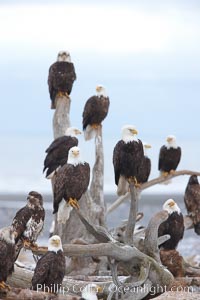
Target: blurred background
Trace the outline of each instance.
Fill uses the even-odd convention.
[[[199,150],[200,146],[200,126],[199,122],[200,104],[200,2],[193,0],[175,0],[161,1],[157,0],[113,1],[102,0],[98,2],[90,1],[40,1],[0,0],[0,47],[1,51],[0,62],[1,107],[0,130],[1,141],[0,154],[0,194],[27,194],[31,189],[43,193],[51,193],[51,185],[42,173],[45,150],[53,140],[52,119],[54,111],[50,109],[50,101],[47,83],[49,66],[56,61],[57,53],[61,50],[69,50],[77,75],[71,95],[71,125],[82,128],[82,112],[86,100],[95,93],[96,84],[101,84],[105,86],[111,102],[109,113],[103,124],[103,133],[105,157],[105,193],[115,193],[114,175],[112,163],[112,155],[114,146],[121,137],[121,127],[125,124],[134,124],[139,132],[139,138],[151,144],[149,155],[152,161],[151,179],[158,176],[157,170],[159,149],[164,144],[167,135],[174,134],[177,138],[177,142],[182,148],[182,157],[178,169],[200,170]],[[186,175],[173,180],[170,186],[157,185],[144,193],[168,193],[172,192],[183,193],[188,180]],[[92,165],[94,161],[94,140],[86,143],[81,136],[80,143],[84,159]]]

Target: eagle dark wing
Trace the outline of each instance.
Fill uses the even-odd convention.
[[[69,164],[65,164],[64,166],[59,169],[55,178],[54,189],[54,200],[53,205],[54,209],[53,213],[56,213],[58,210],[59,204],[62,200],[64,196],[67,184],[68,184],[70,178],[69,175],[71,169],[73,169],[73,165]]]
[[[46,151],[47,153],[46,157],[44,161],[44,166],[43,173],[47,168],[46,177],[47,177],[60,166],[62,166],[67,162],[69,149],[74,146],[78,146],[78,139],[75,137],[67,136],[63,136],[54,140],[51,144],[47,149]]]
[[[70,94],[72,89],[73,83],[76,79],[76,75],[75,70],[73,63],[67,62],[56,62],[50,67],[49,71],[48,82],[50,97],[54,102],[56,96],[59,91],[68,93],[68,95]]]
[[[159,157],[158,170],[162,170],[163,168],[163,164],[166,154],[167,149],[165,145],[164,145],[160,148]]]
[[[165,234],[169,234],[171,238],[162,244],[161,247],[162,248],[169,250],[170,250],[176,249],[180,240],[183,238],[184,232],[184,222],[182,213],[178,214],[177,212],[173,212],[173,213],[169,215],[168,219],[162,223],[161,224],[159,227],[158,231],[158,235],[159,237],[165,235]]]
[[[146,156],[144,156],[144,157],[139,168],[139,170],[137,178],[138,182],[141,183],[147,182],[150,174],[151,168],[151,160]]]
[[[76,166],[74,166],[71,164],[66,164],[61,168],[59,169],[57,174],[55,178],[54,191],[54,209],[53,213],[57,213],[59,205],[63,198],[67,201],[71,198],[76,198],[78,201],[84,192],[85,193],[88,187],[90,178],[90,168],[89,164],[85,162],[84,164],[80,164]]]
[[[181,158],[181,148],[179,147],[175,148],[171,148],[167,149],[167,148],[165,145],[161,147],[159,155],[159,163],[158,168],[160,171],[164,171],[169,172],[172,170],[176,170]]]
[[[6,243],[4,240],[0,240],[0,281],[5,281],[7,280],[7,276],[13,272],[14,270],[15,253],[15,249],[14,245]]]
[[[121,150],[124,144],[124,143],[121,139],[116,145],[114,148],[113,155],[113,162],[114,170],[115,180],[115,184],[118,185],[119,180],[120,176],[121,166]]]
[[[200,186],[196,175],[194,175],[190,177],[190,178],[185,191],[184,198],[185,205],[188,213],[192,219],[193,220],[195,232],[199,235],[200,235]]]
[[[33,290],[37,290],[37,284],[42,284],[46,282],[50,268],[51,268],[51,263],[54,258],[54,253],[50,252],[45,253],[38,261],[35,269],[34,274],[32,278],[32,288]]]
[[[31,217],[33,212],[31,209],[26,206],[22,208],[16,213],[16,214],[14,218],[13,217],[12,225],[15,231],[17,231],[18,234],[16,239],[16,243],[17,243],[19,239],[23,236],[23,234],[26,229],[27,224]]]
[[[83,122],[83,130],[85,130],[88,125],[97,124],[101,124],[101,123],[105,118],[107,116],[110,103],[109,98],[107,97],[99,96],[101,97],[95,96],[91,96],[87,101],[84,107],[83,113],[82,115],[83,119],[82,124]]]

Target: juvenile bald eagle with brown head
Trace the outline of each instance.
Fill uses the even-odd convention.
[[[163,176],[167,176],[169,173],[173,173],[176,170],[181,158],[181,149],[178,145],[177,147],[176,138],[176,137],[172,135],[170,135],[166,138],[167,144],[162,146],[160,150],[159,157],[158,169],[161,173]]]
[[[8,226],[1,229],[0,230],[0,290],[9,289],[9,285],[6,285],[6,281],[8,276],[11,275],[14,270],[15,254],[15,234],[13,229],[12,226]]]
[[[128,182],[133,182],[136,186],[138,183],[138,179],[139,169],[142,161],[144,157],[143,145],[141,141],[135,137],[138,133],[134,125],[125,125],[122,129],[122,139],[115,145],[113,153],[113,162],[115,177],[115,183],[118,187],[117,194],[121,195],[125,194],[128,190]]]
[[[44,162],[44,164],[43,173],[46,169],[46,179],[50,179],[56,174],[57,170],[67,162],[69,149],[74,146],[78,146],[78,140],[76,136],[76,135],[81,134],[80,130],[74,127],[69,127],[66,131],[66,135],[56,138],[50,145],[46,150],[47,155],[46,156]]]
[[[197,234],[200,235],[200,185],[198,179],[196,175],[192,175],[189,179],[185,192],[184,196],[184,200],[187,211],[192,220],[194,225],[194,229]]]
[[[87,190],[89,184],[90,178],[90,167],[88,163],[81,160],[80,153],[80,149],[75,146],[69,150],[68,160],[66,164],[58,170],[56,177],[55,175],[54,194],[54,204],[53,202],[54,211],[53,212],[54,214],[58,212],[58,222],[65,223],[68,219],[72,208],[79,208],[78,201],[81,197]]]
[[[65,257],[63,253],[62,243],[60,237],[56,235],[54,235],[49,239],[48,246],[48,251],[38,260],[34,273],[32,280],[32,288],[33,290],[50,292],[51,293],[58,293],[59,290],[61,286],[65,273]]]
[[[56,108],[56,96],[60,96],[64,95],[69,96],[71,92],[73,85],[73,84],[76,79],[76,75],[74,65],[71,61],[70,53],[66,51],[60,51],[58,54],[56,62],[50,66],[49,70],[48,81],[49,90],[50,96],[52,103],[51,108],[54,109]]]
[[[104,120],[108,113],[110,102],[109,98],[106,94],[106,90],[105,89],[102,85],[97,85],[96,90],[97,94],[89,98],[86,103],[84,107],[83,113],[82,115],[83,119],[82,124],[83,122],[83,128],[85,140],[89,140],[93,138],[95,136],[99,126],[101,126],[102,121]]]
[[[37,239],[43,228],[44,224],[45,215],[45,211],[43,207],[43,200],[42,195],[35,191],[32,191],[28,194],[27,199],[27,204],[17,212],[12,222],[12,224],[13,228],[16,233],[15,240],[16,244],[20,243],[21,242],[23,243],[24,247],[29,247],[34,248],[38,246],[35,244]]]
[[[162,223],[159,227],[158,232],[158,237],[169,234],[170,235],[170,239],[163,243],[160,247],[163,250],[173,250],[177,248],[179,241],[183,238],[184,232],[184,221],[183,216],[180,209],[176,203],[173,199],[168,199],[164,204],[162,209],[167,211],[169,215],[168,219]]]

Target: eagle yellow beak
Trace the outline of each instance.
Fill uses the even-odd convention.
[[[139,132],[135,129],[130,129],[131,133],[137,135],[138,133]]]
[[[76,131],[75,129],[75,134],[78,135],[78,134],[82,134],[82,132],[81,131],[77,129]]]
[[[73,156],[76,157],[79,155],[79,151],[73,151]]]
[[[59,246],[60,245],[60,241],[58,240],[53,240],[53,244],[56,246]]]
[[[175,204],[174,200],[173,202],[172,200],[169,204],[170,207],[173,207]]]
[[[169,136],[166,140],[167,142],[171,142],[173,139],[170,137]]]
[[[149,144],[145,144],[145,148],[150,149],[148,148],[152,148],[153,147]]]
[[[102,87],[100,86],[96,86],[96,91],[99,92],[101,91]]]

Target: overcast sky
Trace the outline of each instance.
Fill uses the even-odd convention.
[[[1,108],[0,133],[3,138],[11,141],[15,138],[14,148],[20,148],[19,137],[30,138],[41,138],[38,159],[42,160],[44,154],[40,152],[52,139],[52,120],[53,112],[50,108],[47,80],[49,66],[56,60],[57,52],[64,49],[70,51],[75,66],[77,77],[71,96],[72,100],[71,111],[71,123],[81,128],[83,107],[87,99],[95,93],[95,87],[99,82],[106,87],[111,103],[109,114],[104,123],[104,136],[105,146],[112,148],[115,142],[120,139],[120,129],[125,124],[135,124],[138,129],[140,138],[149,142],[157,142],[159,146],[164,143],[166,135],[175,133],[180,143],[191,140],[199,146],[200,128],[199,123],[200,97],[200,1],[183,0],[157,1],[61,1],[11,1],[0,1],[0,47],[1,51],[0,62]],[[5,156],[10,144],[4,142],[3,149]],[[152,155],[157,159],[158,149],[153,148]],[[113,139],[113,145],[108,143]],[[187,162],[191,154],[187,155]],[[5,161],[12,158],[5,157]]]

